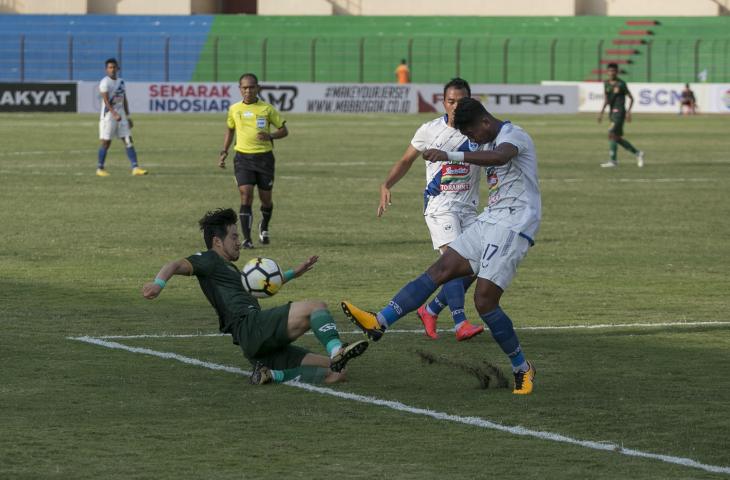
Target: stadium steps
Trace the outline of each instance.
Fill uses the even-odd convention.
[[[638,48],[626,49],[607,48],[602,52],[609,57],[601,57],[597,63],[601,66],[615,64],[619,66],[619,74],[630,77],[630,71],[624,69],[620,66],[631,65],[635,63],[635,58],[643,52],[639,47],[647,45],[646,38],[655,35],[655,29],[634,29],[625,27],[657,27],[662,24],[657,20],[637,19],[633,20],[626,20],[621,28],[618,32],[619,38],[614,38],[610,43],[615,46],[618,45],[623,46],[628,45],[635,46]],[[585,81],[602,81],[603,77],[607,74],[607,69],[600,67],[591,70],[590,75]]]

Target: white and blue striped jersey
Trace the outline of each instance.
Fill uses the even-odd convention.
[[[458,214],[467,213],[476,214],[479,201],[479,185],[481,170],[479,166],[460,163],[456,164],[448,162],[426,162],[426,187],[424,191],[424,215],[431,215],[446,212],[450,212]],[[485,147],[472,142],[457,130],[448,125],[446,115],[421,125],[410,143],[419,153],[429,149],[437,149],[448,152],[459,151],[473,151],[480,150]]]
[[[115,80],[107,76],[100,81],[99,88],[100,93],[108,93],[110,103],[115,111],[121,115],[123,120],[126,117],[124,109],[124,100],[126,93],[125,82],[119,77]],[[110,113],[102,99],[101,105],[100,120],[103,120],[110,117]]]
[[[538,179],[537,157],[534,144],[530,136],[520,127],[509,122],[504,122],[495,140],[487,146],[487,150],[493,150],[503,143],[509,143],[517,148],[518,154],[504,165],[484,167],[489,193],[488,203],[479,219],[489,223],[498,224],[524,235],[532,244],[539,228],[541,219],[541,198]]]

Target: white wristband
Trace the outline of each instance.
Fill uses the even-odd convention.
[[[464,161],[464,152],[447,152],[447,157],[449,162],[463,163]]]

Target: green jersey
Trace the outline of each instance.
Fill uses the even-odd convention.
[[[626,82],[618,78],[613,83],[609,81],[604,81],[604,94],[611,112],[625,113],[625,106],[626,96],[629,92]]]
[[[232,263],[227,261],[212,249],[208,251],[192,255],[187,258],[193,268],[193,273],[197,278],[201,288],[206,297],[218,314],[220,331],[224,333],[232,333],[232,329],[236,323],[252,311],[261,311],[260,306],[256,298],[246,291],[243,286],[239,269]]]

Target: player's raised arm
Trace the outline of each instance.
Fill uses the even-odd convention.
[[[170,262],[169,262],[163,266],[157,275],[154,281],[146,283],[143,287],[142,294],[146,299],[153,299],[157,297],[173,275],[183,275],[190,276],[193,272],[193,268],[190,262],[186,259],[182,259]]]
[[[283,283],[285,283],[301,276],[305,273],[311,270],[317,262],[320,256],[315,255],[310,257],[301,264],[295,268],[283,272]]]
[[[504,142],[497,146],[494,150],[470,152],[447,152],[435,149],[426,150],[423,154],[424,159],[431,162],[446,161],[457,163],[469,163],[481,166],[500,166],[505,164],[517,155],[518,151],[517,147],[510,143]]]
[[[385,182],[380,187],[380,201],[377,212],[377,216],[380,217],[387,211],[387,207],[391,205],[391,193],[390,189],[401,179],[405,176],[420,153],[413,145],[409,145],[400,160],[395,163],[389,172]]]

